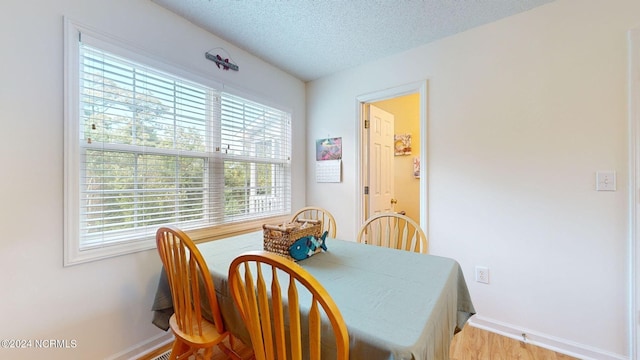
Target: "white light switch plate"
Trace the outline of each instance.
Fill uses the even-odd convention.
[[[616,175],[615,171],[600,171],[596,173],[596,191],[616,191]]]

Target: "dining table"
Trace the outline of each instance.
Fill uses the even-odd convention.
[[[454,259],[433,255],[416,253],[343,240],[326,238],[327,250],[297,262],[320,282],[334,300],[342,315],[349,333],[350,359],[385,360],[426,360],[449,359],[450,344],[455,334],[460,331],[475,311],[461,267]],[[204,258],[213,279],[219,305],[225,328],[245,343],[250,344],[249,336],[241,317],[234,304],[228,285],[228,272],[231,262],[242,253],[263,249],[263,232],[259,231],[201,243],[197,245]],[[165,272],[161,270],[152,309],[153,313],[152,323],[163,330],[169,330],[169,317],[173,312],[171,294]],[[205,310],[205,317],[210,317],[210,313]]]

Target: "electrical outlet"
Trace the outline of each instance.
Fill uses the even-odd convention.
[[[488,267],[484,266],[476,266],[475,271],[475,275],[476,281],[482,283],[489,284],[489,271]]]

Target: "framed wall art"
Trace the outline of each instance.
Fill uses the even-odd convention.
[[[396,156],[405,155],[411,155],[411,134],[395,134],[394,137],[394,150]]]

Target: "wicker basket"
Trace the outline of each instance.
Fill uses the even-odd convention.
[[[322,234],[322,220],[297,219],[295,223],[287,223],[279,225],[263,225],[264,241],[264,250],[275,253],[295,261],[289,254],[289,248],[295,241],[301,238],[312,235],[319,239]]]

